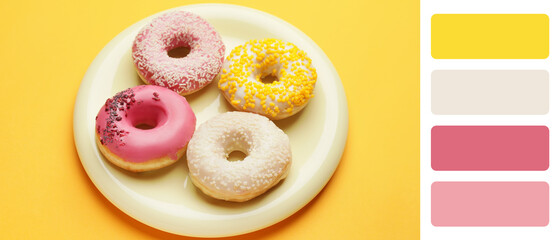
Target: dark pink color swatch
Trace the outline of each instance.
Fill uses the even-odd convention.
[[[431,165],[434,170],[444,171],[485,170],[495,170],[499,171],[516,170],[547,170],[549,166],[549,129],[545,126],[434,126],[431,132]]]
[[[431,187],[431,221],[434,226],[546,226],[549,221],[549,185],[545,182],[434,182]]]

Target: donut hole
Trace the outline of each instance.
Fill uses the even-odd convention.
[[[183,58],[187,56],[190,53],[191,49],[189,46],[178,46],[167,51],[168,56],[172,58]]]
[[[128,113],[128,119],[131,125],[137,129],[144,130],[150,130],[158,127],[164,124],[167,120],[167,115],[164,109],[158,106],[151,105],[144,102],[144,104],[138,105],[134,108],[130,109]]]
[[[140,124],[134,125],[135,128],[143,130],[147,130],[155,128],[155,126],[150,124],[142,123],[138,123]]]
[[[132,125],[136,128],[142,130],[148,130],[156,128],[158,125],[158,119],[156,118],[147,118],[143,119],[136,119],[136,121],[132,122]],[[157,117],[156,115],[155,117]]]
[[[248,155],[241,151],[236,150],[231,152],[227,155],[227,160],[231,162],[240,161],[244,160],[246,157]]]
[[[264,76],[260,77],[260,81],[265,84],[272,84],[274,82],[278,81],[277,75],[276,77],[274,74],[268,74],[266,75],[262,75]]]

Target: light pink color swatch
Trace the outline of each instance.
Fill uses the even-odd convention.
[[[545,182],[434,182],[431,187],[431,221],[434,226],[546,226],[549,221],[549,185]]]
[[[529,171],[540,171],[547,170],[549,166],[549,129],[545,126],[434,126],[431,132],[431,163],[432,169],[439,171],[484,171],[488,170],[497,171],[508,171],[512,170]]]

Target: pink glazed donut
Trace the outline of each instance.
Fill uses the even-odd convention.
[[[158,169],[169,165],[175,162],[185,153],[187,145],[195,131],[196,118],[185,98],[170,90],[162,87],[150,85],[143,85],[127,89],[106,100],[96,117],[96,142],[102,154],[112,163],[122,168],[135,172],[141,172]]]
[[[224,60],[225,48],[220,36],[208,22],[193,13],[181,11],[176,11],[163,14],[156,18],[143,28],[136,37],[132,47],[132,56],[137,72],[144,82],[168,88],[182,95],[187,95],[195,92],[207,85],[217,76],[221,69]],[[187,47],[189,51],[186,56],[178,58],[170,57],[168,52],[179,47]]]

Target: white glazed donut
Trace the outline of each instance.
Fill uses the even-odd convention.
[[[241,112],[227,112],[217,116],[200,125],[194,134],[187,148],[187,157],[190,179],[204,193],[215,198],[229,201],[240,202],[249,200],[265,192],[287,176],[291,163],[292,158],[289,140],[286,134],[267,118],[256,114]],[[245,159],[240,161],[228,161],[228,155],[234,151],[240,151],[246,154]]]
[[[233,49],[229,56],[225,60],[220,78],[219,85],[223,95],[238,111],[246,111],[261,114],[273,120],[282,119],[291,116],[304,108],[313,94],[314,86],[317,79],[317,74],[311,60],[306,53],[293,44],[276,39],[266,39],[262,40],[252,40]],[[278,80],[270,83],[263,82],[262,79],[271,76]]]

